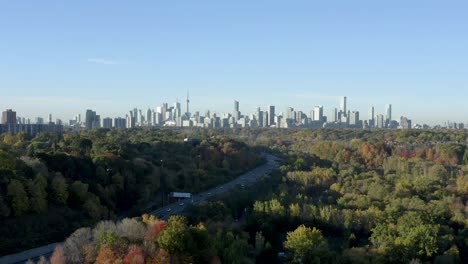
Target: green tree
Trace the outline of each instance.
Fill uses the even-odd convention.
[[[30,206],[32,211],[36,213],[43,213],[47,211],[47,190],[46,192],[47,184],[47,180],[45,176],[41,174],[36,175],[36,176],[31,184],[29,184],[29,192],[31,197],[30,202]]]
[[[319,254],[327,249],[327,243],[320,230],[313,228],[308,227],[301,225],[296,230],[287,233],[287,238],[284,243],[284,247],[290,251],[294,252],[294,260],[299,263],[306,263],[312,261],[321,255]]]
[[[12,179],[7,188],[8,196],[10,196],[11,200],[11,206],[16,216],[21,216],[28,212],[29,208],[29,199],[27,194],[22,183],[18,180],[14,179]]]
[[[68,185],[64,177],[59,173],[57,173],[54,177],[51,184],[52,194],[52,198],[55,203],[59,205],[66,205],[67,203],[68,198],[69,194],[68,189]]]

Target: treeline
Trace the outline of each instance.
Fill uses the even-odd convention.
[[[81,226],[90,225],[101,219],[111,219],[124,214],[135,215],[144,210],[150,205],[159,207],[170,191],[180,191],[196,193],[232,179],[242,172],[258,165],[262,160],[260,156],[252,151],[247,145],[224,136],[213,136],[206,133],[199,139],[183,142],[187,135],[182,131],[162,130],[110,130],[102,129],[76,134],[40,134],[32,139],[24,134],[0,134],[0,232],[2,236],[0,243],[0,255],[6,254],[56,241],[60,241],[68,234]]]
[[[142,218],[125,219],[119,222],[107,221],[100,222],[93,228],[82,228],[77,230],[61,245],[56,248],[49,260],[42,256],[38,263],[64,264],[69,263],[81,264],[86,263],[92,264],[123,263],[127,264],[162,263],[251,263],[248,257],[252,249],[245,233],[211,228],[201,223],[194,225],[189,225],[187,219],[181,216],[171,216],[168,221],[159,220],[152,216],[144,215]]]
[[[465,263],[468,259],[467,229],[468,225],[468,151],[466,144],[466,133],[454,132],[418,132],[393,132],[393,136],[400,135],[399,141],[408,141],[404,136],[418,137],[425,133],[437,138],[464,140],[460,143],[391,145],[387,144],[388,133],[381,130],[382,135],[369,134],[344,142],[340,140],[317,140],[317,133],[324,133],[328,131],[309,131],[299,130],[266,140],[260,143],[282,153],[288,162],[280,168],[283,176],[277,191],[271,192],[269,197],[256,201],[253,206],[253,214],[246,229],[250,231],[250,235],[260,232],[277,252],[285,252],[285,258],[294,263]],[[282,132],[263,131],[256,138],[268,138],[273,134]],[[340,138],[347,137],[350,131],[343,130],[344,135],[339,135],[339,131],[332,132]]]

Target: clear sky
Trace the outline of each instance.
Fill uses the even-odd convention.
[[[369,107],[374,105],[377,113],[383,113],[386,104],[391,102],[395,119],[404,114],[417,123],[441,123],[447,120],[468,123],[468,1],[436,0],[343,1],[249,0],[154,0],[148,1],[88,0],[71,1],[61,0],[0,0],[0,109],[13,108],[22,116],[32,117],[52,115],[67,120],[91,107],[103,116],[124,116],[132,107],[153,108],[163,102],[183,101],[188,88],[191,95],[191,108],[203,112],[208,108],[219,112],[232,111],[234,99],[241,101],[241,112],[250,113],[257,105],[265,109],[270,104],[276,105],[279,113],[288,105],[307,113],[316,105],[324,105],[326,115],[330,115],[332,107],[339,107],[339,96],[347,95],[349,109],[361,111],[361,118],[366,118]]]

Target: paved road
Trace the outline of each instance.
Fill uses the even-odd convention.
[[[225,193],[226,191],[243,186],[247,187],[252,185],[259,180],[262,176],[271,172],[278,167],[278,159],[274,156],[266,154],[267,163],[259,167],[244,174],[229,182],[202,193],[195,195],[190,199],[176,203],[171,204],[149,213],[161,219],[166,219],[172,215],[181,214],[186,208],[189,203],[193,204],[197,204],[219,194]],[[14,264],[25,263],[29,258],[37,261],[40,256],[51,256],[53,251],[57,245],[62,243],[55,243],[49,245],[21,252],[16,254],[0,257],[0,264]]]
[[[177,215],[182,213],[186,208],[190,204],[198,204],[212,197],[217,195],[222,194],[232,189],[237,188],[247,187],[252,185],[258,181],[262,176],[271,172],[278,167],[278,159],[274,156],[270,155],[266,155],[267,163],[259,167],[244,174],[229,182],[193,196],[189,199],[182,200],[176,203],[171,204],[151,212],[149,213],[161,219],[168,219],[172,215]]]

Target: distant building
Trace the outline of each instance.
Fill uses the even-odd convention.
[[[100,116],[95,113],[97,112],[88,109],[86,112],[86,120],[85,127],[88,131],[89,130],[96,128],[100,128]]]
[[[30,135],[34,136],[38,133],[42,132],[59,133],[63,133],[63,126],[58,124],[50,123],[52,124],[1,124],[0,127],[0,133],[7,133],[14,134],[22,132]]]
[[[353,127],[358,128],[362,127],[361,123],[359,119],[359,111],[353,111],[350,113],[349,120],[349,125]]]
[[[403,129],[411,129],[412,127],[412,121],[406,117],[402,116],[401,115],[400,122],[400,127]]]
[[[318,121],[323,122],[323,106],[315,106],[313,112],[313,121]]]
[[[16,112],[11,109],[8,109],[2,113],[2,124],[17,124],[17,121]]]
[[[128,127],[126,125],[126,119],[124,118],[116,117],[118,118],[114,118],[114,127],[117,128],[124,128]]]
[[[330,121],[334,122],[338,122],[339,118],[338,120],[338,112],[337,108],[334,108],[332,115],[332,120]]]
[[[368,125],[371,129],[372,128],[375,126],[375,119],[374,108],[373,106],[369,109],[368,118]]]
[[[36,122],[34,123],[39,124],[44,124],[44,119],[41,117],[37,117],[36,120]]]
[[[342,96],[344,97],[341,97],[340,104],[340,110],[345,113],[347,113],[347,100],[346,96]]]
[[[376,127],[378,128],[382,128],[386,127],[383,125],[385,125],[384,120],[384,116],[382,114],[378,114],[376,120]]]
[[[389,125],[392,120],[392,106],[393,105],[390,104],[386,105],[385,114],[385,122],[388,127]]]
[[[271,105],[269,107],[269,126],[271,126],[275,125],[275,106]]]
[[[104,118],[103,121],[103,128],[112,128],[112,119],[108,117],[106,118]]]

